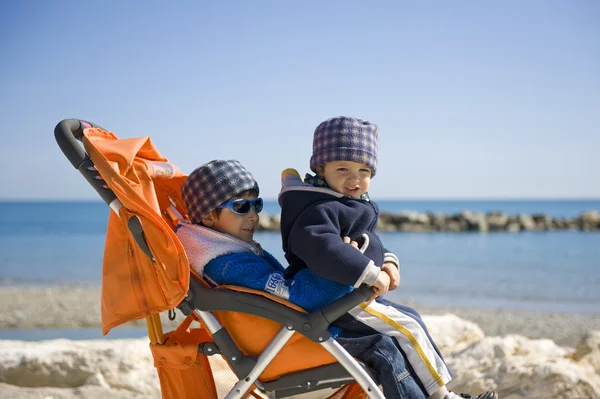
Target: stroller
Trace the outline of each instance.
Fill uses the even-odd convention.
[[[109,217],[103,261],[101,310],[103,335],[107,334],[112,328],[133,320],[146,319],[151,350],[158,373],[163,398],[199,398],[216,399],[225,391],[225,398],[282,398],[328,388],[338,389],[327,398],[335,399],[384,398],[369,370],[350,356],[334,339],[328,329],[329,325],[355,306],[371,298],[373,294],[372,288],[363,286],[319,310],[309,313],[288,301],[264,292],[233,286],[208,287],[190,267],[185,252],[174,231],[179,222],[186,219],[179,189],[186,178],[176,166],[160,155],[148,137],[121,139],[97,125],[79,119],[65,119],[56,126],[54,133],[57,142],[66,157],[93,187],[112,210]],[[169,311],[170,316],[176,307],[187,317],[175,330],[164,333],[159,313]],[[237,382],[228,384],[218,377],[217,358],[223,359]]]

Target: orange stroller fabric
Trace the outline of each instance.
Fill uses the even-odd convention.
[[[189,329],[192,318],[192,314],[186,318],[176,330],[166,334],[164,344],[151,344],[151,348],[154,359],[154,364],[157,369],[161,386],[162,398],[167,399],[196,398],[217,399],[217,392],[214,380],[212,376],[210,364],[206,356],[198,352],[198,343],[213,342],[206,330],[198,328]]]
[[[252,315],[233,312],[215,312],[215,315],[221,324],[230,334],[235,343],[239,347],[243,354],[258,357],[266,348],[275,335],[282,329],[282,325],[271,320]],[[335,358],[331,355],[318,344],[296,332],[263,372],[259,380],[265,382],[273,380],[282,375],[336,362]],[[237,291],[254,293],[283,304],[296,310],[306,312],[294,304],[268,293],[235,286],[222,286],[218,289],[229,289]]]
[[[184,250],[171,227],[161,215],[171,205],[169,198],[181,209],[179,188],[185,179],[181,172],[158,152],[148,137],[118,140],[113,133],[94,128],[84,129],[84,147],[101,176],[123,204],[118,216],[111,212],[109,217],[103,263],[101,309],[103,334],[107,334],[112,328],[132,320],[141,319],[174,308],[183,300],[189,287],[190,269]],[[151,261],[139,248],[127,226],[127,222],[132,215],[139,218],[155,261]]]

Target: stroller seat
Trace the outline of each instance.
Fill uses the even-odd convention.
[[[162,398],[219,398],[217,387],[209,356],[223,356],[237,380],[224,396],[228,398],[262,397],[279,398],[327,388],[341,388],[329,398],[384,398],[372,376],[335,341],[328,329],[331,323],[355,306],[371,298],[373,294],[372,288],[363,286],[319,310],[309,313],[287,301],[264,292],[233,286],[209,287],[190,268],[185,252],[173,229],[186,216],[179,191],[186,177],[176,166],[160,155],[148,137],[119,139],[112,133],[94,124],[76,119],[65,119],[55,127],[55,137],[65,156],[93,187],[112,210],[109,217],[103,262],[101,310],[103,335],[113,328],[132,320],[146,318],[151,348],[159,376]],[[177,329],[163,334],[160,313],[178,308],[187,316]]]

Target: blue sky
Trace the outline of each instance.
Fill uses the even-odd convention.
[[[0,199],[97,199],[96,195],[63,156],[54,141],[53,128],[61,119],[75,117],[101,124],[121,137],[150,136],[160,152],[186,172],[214,158],[238,159],[256,176],[265,198],[276,198],[281,170],[290,166],[307,173],[314,128],[324,119],[340,115],[360,117],[380,125],[379,167],[370,191],[374,198],[600,198],[600,24],[600,3],[596,1],[449,1],[445,2],[283,1],[176,2],[146,1],[27,1],[0,1],[0,169]]]

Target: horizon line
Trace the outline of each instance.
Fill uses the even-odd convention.
[[[394,197],[385,197],[379,199],[373,200],[374,202],[391,201],[600,201],[600,197]],[[0,202],[8,203],[9,202],[33,203],[46,202],[96,202],[103,203],[102,199],[86,198],[0,198]],[[262,197],[267,201],[277,201],[277,197],[271,198]]]

